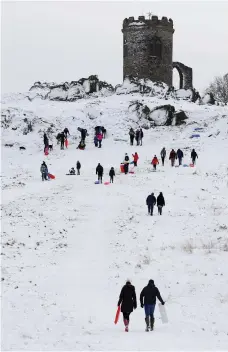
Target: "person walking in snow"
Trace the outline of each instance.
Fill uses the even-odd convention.
[[[137,308],[137,300],[136,296],[135,287],[131,284],[130,280],[127,280],[126,283],[121,290],[119,298],[118,305],[119,307],[121,304],[121,311],[123,314],[123,319],[125,327],[125,331],[128,332],[129,330],[130,314],[134,311],[132,310]]]
[[[171,166],[173,167],[175,163],[176,155],[176,153],[173,148],[170,153],[169,160],[171,160]]]
[[[112,166],[109,172],[110,179],[110,183],[113,183],[114,178],[115,174],[114,166],[113,168]]]
[[[98,147],[98,139],[96,134],[94,137],[94,143],[95,147]]]
[[[65,135],[63,131],[60,135],[60,149],[63,150],[64,149]]]
[[[129,165],[129,157],[127,153],[125,153],[124,162],[124,171],[126,175],[128,173]]]
[[[134,163],[134,167],[135,165],[137,168],[137,164],[139,157],[136,151],[135,154],[132,154]]]
[[[132,147],[134,143],[135,133],[133,129],[134,128],[130,128],[129,134],[130,138],[130,144]]]
[[[160,301],[163,306],[165,303],[161,296],[159,291],[157,287],[155,285],[153,280],[149,280],[148,285],[143,288],[140,295],[140,303],[142,308],[144,308],[145,312],[146,331],[149,331],[149,329],[153,330],[154,328],[154,323],[155,321],[154,316],[154,312],[156,304],[156,297]]]
[[[102,133],[98,133],[100,134],[97,134],[98,144],[98,148],[101,148],[102,139],[103,139]]]
[[[70,136],[69,129],[68,128],[64,128],[63,132],[65,136],[66,140],[68,137],[69,134]]]
[[[157,204],[158,210],[158,214],[162,215],[162,209],[164,205],[165,207],[165,200],[162,192],[161,191],[157,198]]]
[[[139,131],[138,142],[141,147],[142,145],[142,140],[144,136],[144,134],[142,129],[141,127]]]
[[[87,134],[87,129],[81,129],[81,140],[84,144],[85,143],[85,139]]]
[[[156,199],[154,195],[154,193],[152,193],[147,197],[146,202],[148,209],[148,215],[154,216],[153,215],[153,211],[154,207],[156,204]]]
[[[195,165],[196,159],[197,157],[198,159],[198,156],[194,148],[191,153],[192,164]]]
[[[48,180],[48,168],[45,162],[43,160],[43,164],[42,162],[40,169],[42,180],[42,181],[47,180]]]
[[[159,163],[157,156],[155,155],[153,159],[152,160],[151,164],[153,165],[153,168],[156,172],[156,167]]]
[[[48,148],[49,148],[49,140],[46,133],[45,132],[43,136],[44,146],[44,151],[45,153],[45,149]]]
[[[101,184],[102,183],[103,171],[104,171],[103,168],[99,162],[96,168],[96,173],[98,176],[98,182],[99,180]]]
[[[163,149],[161,151],[160,156],[161,154],[162,166],[164,166],[164,163],[166,155],[166,150],[164,146]]]
[[[76,167],[77,171],[77,175],[80,175],[81,163],[78,161],[77,160]]]
[[[179,166],[182,165],[182,160],[184,156],[184,155],[182,150],[178,149],[176,155],[176,159],[180,160],[179,161]]]
[[[105,128],[104,127],[103,125],[101,131],[102,129],[102,137],[104,140],[106,136],[106,132],[107,132]]]
[[[140,133],[139,129],[137,129],[135,135],[136,143],[138,147],[139,144],[139,133]]]

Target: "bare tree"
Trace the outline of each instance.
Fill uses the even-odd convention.
[[[215,77],[214,81],[211,83],[209,87],[206,91],[208,93],[212,93],[216,101],[226,104],[228,103],[228,73],[222,77],[221,76]]]

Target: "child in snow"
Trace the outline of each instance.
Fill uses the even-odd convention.
[[[70,175],[75,175],[76,173],[74,167],[72,167],[69,172]]]
[[[113,181],[115,174],[114,167],[111,167],[110,171],[109,172],[110,179],[110,183],[113,183]]]
[[[137,153],[136,151],[135,154],[132,154],[134,163],[134,166],[137,166],[137,162],[139,158],[138,154]]]
[[[98,133],[100,134],[97,134],[98,144],[98,148],[101,148],[101,145],[103,137],[102,133]]]
[[[153,165],[153,169],[156,170],[156,166],[160,163],[159,162],[157,157],[156,154],[152,160],[151,164]]]
[[[196,158],[198,158],[198,156],[196,152],[195,153],[195,149],[193,149],[191,153],[192,162],[193,166],[194,164],[195,166]]]
[[[86,145],[85,144],[83,140],[81,140],[77,148],[77,149],[84,150]]]
[[[125,153],[124,162],[124,171],[126,175],[128,173],[129,165],[129,157],[127,153]]]
[[[42,181],[47,180],[48,180],[48,169],[46,164],[43,160],[43,163],[41,165],[40,170],[42,178]]]

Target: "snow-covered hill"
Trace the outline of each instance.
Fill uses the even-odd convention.
[[[137,93],[84,99],[69,103],[37,99],[30,101],[22,96],[4,98],[2,106],[2,201],[3,205],[2,242],[2,350],[52,351],[61,350],[227,350],[228,282],[227,258],[228,254],[228,145],[227,141],[228,114],[227,107],[197,105],[187,101],[144,96]],[[138,309],[132,313],[129,334],[123,332],[122,318],[116,327],[113,322],[120,289],[128,277],[136,287],[137,298],[149,279],[154,279],[165,301],[169,320],[167,325],[162,325],[157,308],[155,315],[155,330],[147,335],[144,331],[144,313],[138,301]],[[143,147],[130,147],[128,132],[130,127],[149,127],[150,123],[145,117],[141,118],[128,107],[132,101],[138,101],[153,108],[168,104],[174,106],[177,111],[183,110],[188,118],[184,126],[163,126],[144,129]],[[157,172],[152,172],[151,160],[165,146],[167,150],[181,148],[184,152],[184,163],[190,164],[190,149],[195,148],[200,157],[195,168],[185,167],[171,168],[167,159],[164,168],[159,164]],[[149,193],[163,191],[166,205],[163,216],[148,217],[145,200]],[[124,175],[119,173],[119,166],[126,152],[130,155],[136,151],[139,155],[139,165],[134,174]],[[95,168],[100,161],[105,171],[104,181],[108,180],[109,168],[114,165],[117,174],[113,185],[95,185]],[[94,148],[93,142],[93,132],[96,125],[106,126],[107,136],[101,149]],[[54,138],[64,127],[68,127],[71,133],[68,150],[61,151]],[[43,159],[56,177],[54,181],[42,182],[39,169]],[[77,127],[87,128],[89,135],[85,151],[76,150],[80,137]],[[46,158],[43,154],[43,131],[48,133],[55,149]],[[82,165],[81,176],[70,177],[65,175],[78,159]],[[193,134],[200,134],[199,138],[190,138]],[[32,126],[32,132],[27,131],[30,122]],[[22,145],[27,149],[18,150]]]

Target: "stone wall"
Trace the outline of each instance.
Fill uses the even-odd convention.
[[[173,35],[174,31],[173,26],[173,20],[163,17],[160,21],[157,16],[152,16],[152,19],[147,19],[143,16],[139,16],[138,20],[134,20],[134,16],[124,20],[122,32],[123,32],[123,63],[124,61],[123,70],[124,79],[127,76],[131,76],[139,78],[147,78],[153,81],[160,81],[164,82],[170,86],[172,85],[172,73],[173,67],[172,63],[173,43]],[[161,57],[151,55],[151,45],[153,38],[158,38],[161,42]]]

